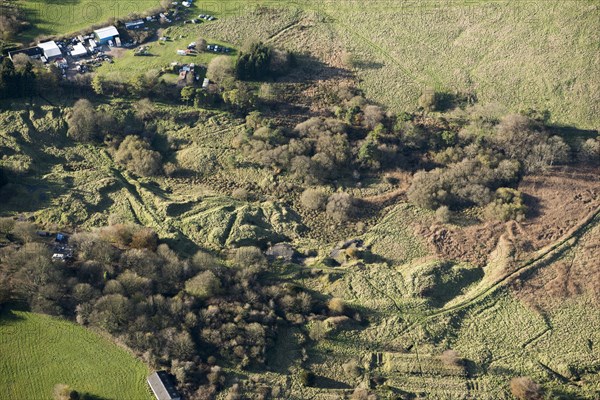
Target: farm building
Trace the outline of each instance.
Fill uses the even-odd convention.
[[[125,28],[128,30],[133,30],[141,28],[144,24],[145,22],[142,20],[135,20],[137,21],[126,22],[125,24]]]
[[[49,60],[58,57],[62,55],[62,53],[56,42],[52,41],[48,41],[50,42],[39,43],[38,46],[43,52],[45,57]]]
[[[98,40],[99,45],[100,44],[108,44],[110,40],[111,41],[115,41],[119,36],[119,33],[116,27],[112,26],[108,26],[94,31],[95,34]]]
[[[165,371],[157,371],[150,375],[147,379],[149,385],[157,400],[181,400],[180,396],[176,390],[174,385],[167,372]]]
[[[74,57],[80,57],[85,56],[89,53],[83,44],[83,43],[79,43],[74,46],[72,52],[71,50],[71,55]]]

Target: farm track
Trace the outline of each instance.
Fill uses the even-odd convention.
[[[270,43],[274,42],[277,38],[289,31],[291,30],[300,24],[300,20],[295,20],[281,29],[277,32],[269,36],[265,41],[266,43]]]
[[[570,248],[577,243],[578,239],[586,232],[590,225],[595,224],[600,222],[600,205],[564,236],[555,243],[537,251],[535,257],[527,261],[514,271],[509,273],[498,279],[491,285],[474,296],[459,303],[432,313],[422,317],[418,317],[413,323],[404,329],[401,333],[408,331],[418,323],[422,323],[440,316],[464,309],[470,306],[482,301],[511,282],[525,273],[533,270],[549,259]]]

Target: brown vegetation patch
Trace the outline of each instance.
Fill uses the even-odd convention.
[[[556,167],[545,174],[526,176],[518,188],[524,194],[529,210],[529,215],[525,222],[517,225],[519,233],[514,239],[522,250],[536,250],[556,241],[576,225],[600,204],[600,179],[599,168],[578,167]],[[441,257],[470,262],[482,266],[486,264],[490,252],[494,250],[501,234],[506,232],[503,224],[495,222],[488,222],[464,227],[437,225],[421,228],[418,233],[426,238],[432,250]]]
[[[600,225],[597,225],[582,237],[576,247],[556,262],[537,270],[532,277],[524,281],[516,281],[512,288],[516,295],[528,304],[536,308],[547,309],[569,298],[582,295],[587,296],[600,305],[600,264],[597,259],[600,252]]]
[[[600,204],[600,168],[573,166],[555,168],[546,174],[525,176],[518,189],[524,194],[530,214],[523,224],[523,228],[533,247],[538,249],[558,239],[572,228],[588,214]]]
[[[504,232],[504,224],[495,222],[481,225],[474,225],[465,227],[461,227],[441,225],[433,225],[430,227],[421,227],[417,234],[425,237],[429,246],[436,254],[445,259],[465,261],[478,266],[484,266],[487,262],[489,254],[494,250],[497,244],[499,236]]]

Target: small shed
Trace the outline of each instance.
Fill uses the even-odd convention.
[[[38,46],[43,52],[45,57],[49,60],[58,57],[62,55],[62,53],[55,41],[48,41],[50,42],[39,43]]]
[[[142,19],[139,20],[128,22],[125,23],[125,28],[128,30],[134,30],[139,29],[143,27],[145,23]]]
[[[148,376],[147,381],[151,389],[157,400],[181,400],[181,397],[177,391],[169,375],[166,371],[158,371]]]
[[[108,44],[109,41],[113,40],[120,35],[116,27],[112,26],[108,26],[94,31],[95,34],[98,40],[99,45],[100,44]]]
[[[17,55],[18,54],[24,54],[31,58],[32,59],[41,59],[41,58],[44,54],[43,50],[41,48],[37,47],[32,47],[30,48],[22,49],[13,51],[9,51],[8,54],[9,58],[14,61],[13,57]]]
[[[278,243],[268,248],[265,253],[270,259],[281,260],[288,262],[292,262],[296,254],[294,248],[290,244],[286,243]]]
[[[74,46],[72,52],[71,50],[71,55],[74,57],[78,57],[87,56],[88,52],[83,43],[79,43]]]

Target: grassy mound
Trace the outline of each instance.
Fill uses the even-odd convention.
[[[100,398],[142,400],[152,398],[145,382],[148,368],[126,351],[116,346],[109,341],[86,329],[70,322],[32,313],[16,311],[3,311],[0,320],[0,383],[3,399],[51,399],[54,385],[61,383],[69,385],[72,389]]]

